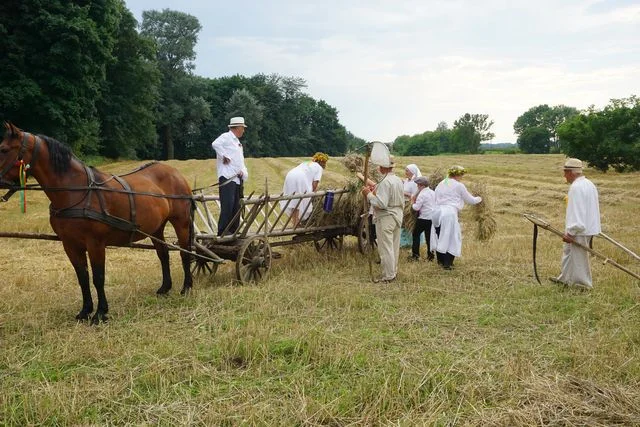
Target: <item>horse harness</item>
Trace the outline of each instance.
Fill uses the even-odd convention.
[[[27,132],[23,132],[23,137],[20,149],[14,162],[8,162],[0,173],[0,179],[14,167],[20,166],[23,162],[23,158],[26,151],[28,135],[29,136],[33,135]],[[34,146],[31,159],[24,169],[25,171],[25,180],[30,175],[30,171],[37,160],[40,149],[40,138],[36,135],[34,135]],[[12,188],[0,198],[0,202],[7,202],[13,194],[17,192],[19,189]]]

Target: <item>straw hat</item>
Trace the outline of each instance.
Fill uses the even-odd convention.
[[[582,161],[576,158],[569,158],[565,161],[563,169],[568,170],[577,171],[581,171],[583,167],[583,165]]]
[[[229,128],[236,127],[242,127],[246,128],[247,127],[244,120],[244,117],[233,117],[230,119],[230,123],[228,126]]]

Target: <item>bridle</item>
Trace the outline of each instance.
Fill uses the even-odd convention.
[[[35,141],[32,156],[29,164],[25,166],[25,178],[29,176],[29,172],[32,168],[36,161],[40,146],[40,138],[27,132],[23,132],[23,137],[20,149],[17,154],[15,162],[7,162],[7,163],[0,173],[0,181],[10,170],[23,164],[24,164],[23,159],[27,149],[27,142],[29,136],[33,136]]]

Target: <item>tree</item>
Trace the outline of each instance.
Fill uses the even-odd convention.
[[[68,143],[78,153],[96,153],[98,149],[100,124],[96,104],[101,98],[106,80],[106,66],[114,61],[112,52],[119,21],[118,12],[122,0],[103,0],[98,2],[78,1],[4,0],[0,11],[0,37],[2,41],[0,55],[0,114],[2,119],[9,119],[23,128],[35,132],[48,134]]]
[[[606,171],[611,167],[618,171],[633,170],[640,170],[640,99],[635,96],[621,99],[613,99],[601,111],[592,106],[584,113],[574,116],[559,126],[558,131],[563,152],[569,156],[580,158],[600,170]]]
[[[569,118],[578,114],[578,110],[572,107],[561,105],[550,107],[546,104],[542,104],[531,108],[526,112],[517,118],[513,126],[516,134],[521,136],[526,129],[536,127],[546,129],[550,139],[549,144],[550,151],[559,152],[560,145],[557,134],[557,129],[559,125]]]
[[[489,131],[494,122],[488,119],[488,115],[482,114],[472,114],[466,113],[454,122],[454,147],[456,152],[467,152],[473,154],[479,153],[480,142],[487,140],[491,140],[495,135]]]
[[[518,146],[523,153],[532,154],[544,154],[549,152],[550,141],[551,137],[548,130],[542,127],[534,126],[536,127],[528,127],[523,130],[517,141]]]
[[[113,55],[115,60],[108,64],[106,70],[106,80],[102,97],[97,105],[101,126],[101,141],[100,154],[112,158],[154,157],[157,136],[155,126],[155,110],[159,95],[158,90],[160,75],[156,63],[153,43],[137,34],[137,21],[121,2],[118,6],[120,19],[115,37]]]
[[[153,40],[157,49],[156,53],[159,69],[162,75],[160,90],[160,102],[158,106],[158,125],[164,158],[173,159],[175,153],[174,140],[174,132],[185,119],[194,122],[205,119],[209,114],[208,108],[201,108],[207,105],[203,98],[195,94],[193,89],[197,81],[191,78],[191,72],[194,67],[193,61],[196,55],[194,50],[201,26],[197,18],[188,14],[167,9],[160,11],[143,11],[143,21],[141,25],[141,34]]]
[[[246,117],[248,121],[248,125],[243,138],[243,144],[247,147],[246,152],[247,157],[264,155],[263,145],[260,139],[260,132],[264,109],[253,95],[245,88],[234,91],[231,97],[225,102],[225,117],[227,124],[231,117],[240,116]]]

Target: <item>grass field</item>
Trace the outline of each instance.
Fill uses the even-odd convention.
[[[111,321],[94,327],[74,321],[82,301],[74,273],[59,242],[2,239],[0,270],[0,425],[382,425],[640,425],[640,294],[637,280],[610,266],[593,261],[594,289],[589,293],[534,281],[531,260],[532,224],[522,218],[522,212],[537,212],[562,230],[567,187],[560,168],[564,157],[556,155],[489,155],[398,158],[397,164],[416,163],[427,176],[433,169],[460,163],[470,170],[463,182],[485,182],[498,223],[498,231],[490,242],[476,241],[469,206],[463,214],[463,253],[452,272],[440,270],[432,263],[407,261],[408,249],[402,251],[398,282],[389,285],[371,284],[366,259],[357,252],[355,238],[346,239],[342,252],[318,254],[310,243],[280,248],[283,258],[274,261],[270,279],[256,286],[234,285],[234,263],[223,264],[214,277],[200,277],[187,297],[178,295],[182,279],[178,254],[172,253],[174,289],[166,299],[154,296],[162,275],[153,250],[108,249],[106,285]],[[640,253],[640,223],[636,217],[640,203],[640,174],[598,173],[588,168],[585,173],[599,187],[603,231]],[[28,214],[19,214],[18,197],[0,205],[0,231],[50,233],[47,202],[42,193],[28,193]],[[250,188],[260,192],[268,178],[270,193],[279,193],[286,171],[301,159],[249,159]],[[562,243],[558,237],[542,230],[538,243],[538,268],[542,279],[558,274]],[[169,161],[199,186],[215,182],[214,161]],[[595,248],[638,273],[640,264],[604,240],[596,240]],[[348,171],[331,159],[321,185],[341,187]],[[100,168],[117,174],[128,171],[141,162],[121,162]]]

